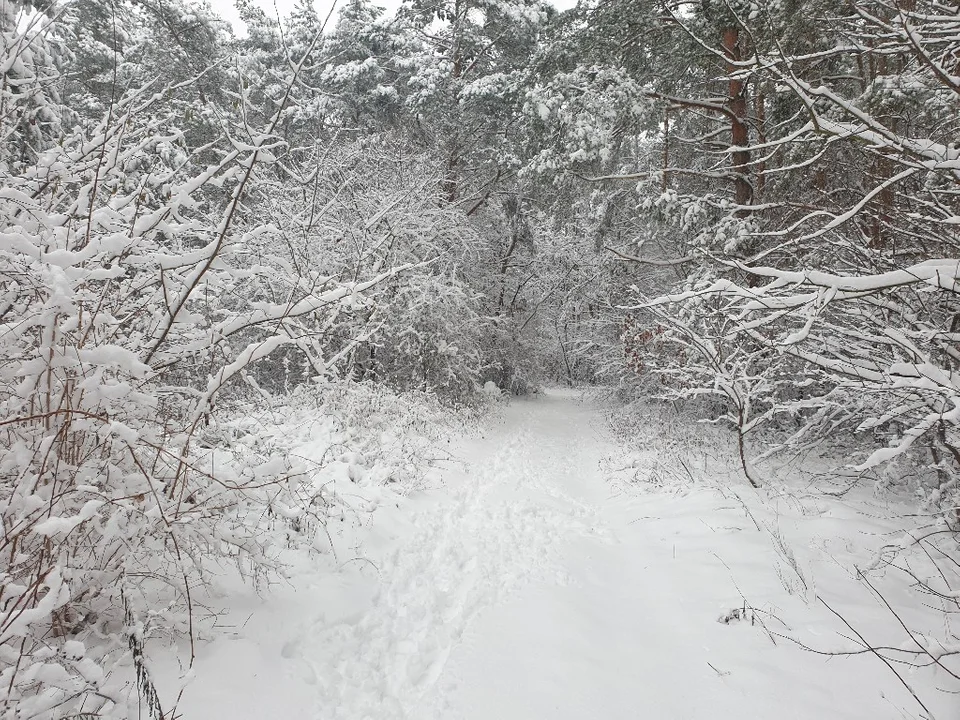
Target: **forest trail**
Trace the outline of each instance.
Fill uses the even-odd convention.
[[[733,495],[749,500],[751,491],[741,477],[727,476],[725,488],[692,486],[667,489],[615,481],[617,467],[636,458],[608,436],[604,407],[573,392],[554,390],[537,397],[512,401],[487,422],[481,436],[461,440],[438,486],[383,505],[374,515],[359,557],[341,561],[341,572],[304,571],[285,595],[279,591],[236,611],[242,631],[203,650],[181,708],[183,719],[386,720],[880,720],[917,717],[912,699],[875,657],[832,658],[802,650],[782,635],[798,636],[821,648],[849,647],[840,622],[816,602],[814,591],[859,619],[866,612],[848,570],[869,527],[825,511],[820,519],[766,515],[755,505],[756,525]],[[814,577],[801,559],[797,576],[770,541],[773,524],[778,532],[813,526],[826,537],[813,588],[799,587]],[[759,609],[755,621],[717,621],[745,603]],[[796,549],[809,552],[820,540],[794,539]]]
[[[601,467],[621,450],[607,437],[601,408],[576,394],[557,390],[505,408],[500,424],[462,449],[466,472],[449,472],[445,498],[427,504],[410,523],[414,529],[380,564],[379,585],[363,610],[342,621],[315,625],[302,642],[319,688],[315,718],[354,720],[477,720],[646,719],[682,720],[686,718],[902,718],[896,706],[880,691],[891,679],[860,663],[811,655],[785,642],[774,644],[759,628],[748,623],[721,624],[717,618],[741,602],[736,580],[752,585],[744,574],[773,571],[766,557],[737,557],[744,553],[724,545],[724,537],[736,538],[746,520],[727,509],[694,505],[690,513],[665,514],[677,507],[675,498],[655,498],[652,494],[614,495]],[[697,514],[700,511],[715,525],[726,510],[733,524],[718,532]]]

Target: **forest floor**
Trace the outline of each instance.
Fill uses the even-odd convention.
[[[755,492],[735,472],[724,470],[701,482],[664,487],[636,481],[636,468],[648,463],[670,464],[675,459],[623,447],[609,434],[604,404],[570,391],[554,391],[502,405],[478,431],[457,439],[438,484],[383,504],[365,530],[362,555],[340,562],[338,572],[312,570],[306,557],[292,580],[268,593],[233,597],[232,628],[203,643],[178,711],[185,720],[211,719],[426,720],[611,720],[920,718],[922,709],[893,673],[871,653],[836,658],[802,649],[797,641],[826,652],[857,649],[853,634],[829,608],[837,611],[871,642],[903,643],[905,636],[887,609],[855,576],[894,536],[898,508],[870,493],[842,500],[809,493]],[[880,576],[875,583],[912,624],[943,622],[893,577]],[[960,701],[938,689],[933,674],[901,674],[937,717],[958,717]],[[710,474],[709,462],[691,469],[693,476]]]

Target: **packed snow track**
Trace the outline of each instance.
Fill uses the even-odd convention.
[[[372,530],[368,556],[348,563],[338,576],[317,579],[297,591],[297,600],[250,620],[247,635],[261,637],[199,660],[213,684],[189,690],[183,709],[186,719],[208,717],[344,720],[611,720],[911,718],[906,692],[871,659],[833,659],[810,653],[751,622],[717,622],[749,594],[753,605],[809,615],[810,604],[786,592],[767,550],[752,551],[743,539],[759,535],[742,512],[711,493],[614,492],[604,469],[621,450],[606,434],[602,408],[574,393],[557,390],[508,405],[480,437],[461,442],[439,488],[413,494]],[[811,624],[809,630],[833,639],[831,627]],[[230,691],[214,692],[217,682],[229,685]],[[772,631],[787,630],[768,619]]]

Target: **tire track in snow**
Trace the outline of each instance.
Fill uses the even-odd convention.
[[[414,521],[419,530],[391,553],[381,566],[381,586],[370,607],[358,617],[331,627],[315,627],[303,643],[318,682],[319,700],[317,717],[326,720],[394,720],[435,717],[424,702],[443,671],[450,652],[479,612],[502,601],[513,591],[532,580],[545,578],[565,582],[554,560],[564,539],[574,533],[597,535],[598,515],[588,506],[565,495],[545,479],[552,473],[570,472],[572,448],[566,453],[548,452],[532,442],[531,432],[523,426],[483,467],[474,468],[464,485],[451,491],[452,500],[420,513]]]

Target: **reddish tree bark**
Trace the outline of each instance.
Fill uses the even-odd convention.
[[[730,111],[731,127],[731,145],[737,149],[732,151],[732,167],[734,174],[736,204],[742,207],[737,212],[737,216],[744,217],[750,214],[748,207],[753,201],[753,188],[749,175],[750,152],[746,149],[749,144],[748,127],[746,123],[747,115],[746,82],[738,75],[737,63],[742,59],[739,41],[739,30],[735,25],[722,29],[722,46],[728,61],[727,66],[729,80],[727,105]]]

